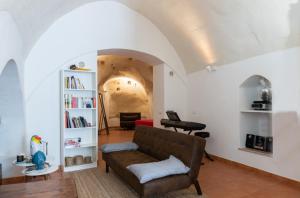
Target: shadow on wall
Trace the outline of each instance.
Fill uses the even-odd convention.
[[[275,114],[273,118],[274,136],[274,143],[275,147],[273,148],[276,155],[274,155],[274,160],[278,162],[277,169],[287,171],[286,174],[292,178],[300,178],[300,172],[292,167],[300,167],[300,153],[299,155],[300,149],[300,119],[296,111],[291,111],[289,112],[279,112]],[[294,164],[296,161],[298,164]]]
[[[25,146],[25,130],[23,97],[20,85],[20,82],[16,63],[11,59],[6,65],[0,77],[0,117],[1,121],[0,126],[0,163],[2,163],[3,178],[10,177],[18,175],[17,170],[12,166],[12,162],[17,154],[24,152]]]

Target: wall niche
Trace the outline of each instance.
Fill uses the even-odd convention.
[[[240,122],[240,150],[257,154],[260,154],[265,156],[272,157],[273,146],[272,123],[272,119],[273,115],[272,110],[272,85],[270,81],[266,78],[260,75],[253,75],[247,79],[241,84],[239,88]],[[253,147],[249,146],[249,142],[253,142]],[[248,136],[248,145],[246,145],[246,140]],[[249,139],[252,137],[254,139]]]

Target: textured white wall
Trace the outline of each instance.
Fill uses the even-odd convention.
[[[23,140],[25,132],[24,109],[24,103],[22,91],[23,91],[23,75],[21,75],[23,70],[23,44],[17,27],[13,19],[8,12],[0,11],[0,36],[1,40],[0,49],[0,115],[1,119],[0,130],[0,163],[2,163],[3,173],[3,178],[19,175],[20,171],[12,166],[12,161],[18,153],[22,152],[26,145]]]
[[[207,130],[211,132],[211,136],[207,142],[207,151],[215,155],[267,171],[296,180],[300,180],[300,126],[299,122],[300,100],[300,47],[288,50],[272,53],[231,64],[223,66],[216,71],[210,73],[205,70],[195,73],[189,75],[188,96],[188,110],[190,119],[195,121],[202,122],[207,124]],[[237,150],[240,146],[239,110],[239,86],[249,77],[256,74],[264,76],[270,80],[272,84],[273,100],[273,125],[274,151],[273,158],[271,158]]]
[[[104,1],[87,4],[73,11],[56,21],[40,39],[33,48],[25,62],[25,85],[27,129],[27,139],[34,133],[38,132],[49,141],[49,152],[54,155],[57,163],[59,163],[59,135],[60,131],[59,124],[59,81],[58,74],[60,69],[64,66],[66,62],[71,62],[75,58],[79,58],[86,54],[96,53],[98,50],[118,48],[138,51],[149,54],[168,64],[183,81],[178,81],[179,84],[185,81],[185,72],[181,62],[173,48],[163,34],[148,20],[139,14],[118,3]],[[184,94],[171,99],[172,104],[175,100],[182,104],[186,99]],[[95,64],[97,60],[95,56]]]
[[[4,11],[0,11],[0,36],[1,40],[0,49],[0,74],[8,62],[9,60],[14,59],[17,64],[18,69],[18,73],[22,73],[23,65],[23,54],[22,48],[23,50],[22,40],[16,25],[13,19],[9,13]],[[21,76],[21,81],[23,78],[23,76]]]
[[[4,178],[18,175],[20,172],[12,165],[12,161],[15,159],[17,154],[24,153],[25,146],[30,144],[26,144],[25,139],[25,131],[24,110],[23,99],[17,67],[14,61],[9,61],[5,68],[0,76],[0,114],[1,118],[0,131],[0,163],[2,163],[3,175]]]

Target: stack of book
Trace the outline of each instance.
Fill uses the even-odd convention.
[[[65,108],[96,108],[96,98],[94,97],[76,97],[69,94],[65,94],[64,97],[64,102]]]
[[[70,118],[70,115],[68,111],[65,111],[65,128],[80,128],[91,127],[91,123],[88,123],[87,121],[84,117],[80,116],[78,117],[74,117]]]
[[[64,79],[65,89],[85,89],[84,85],[81,82],[79,78],[75,78],[74,76],[69,76],[71,77],[65,77]]]

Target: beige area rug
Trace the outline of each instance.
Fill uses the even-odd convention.
[[[137,193],[117,176],[112,171],[108,174],[97,169],[91,169],[73,173],[73,177],[75,181],[78,195],[79,198],[138,198]],[[156,198],[207,198],[207,196],[198,196],[194,187],[195,186],[191,186],[190,188],[182,190],[169,193],[163,196],[156,196]]]

